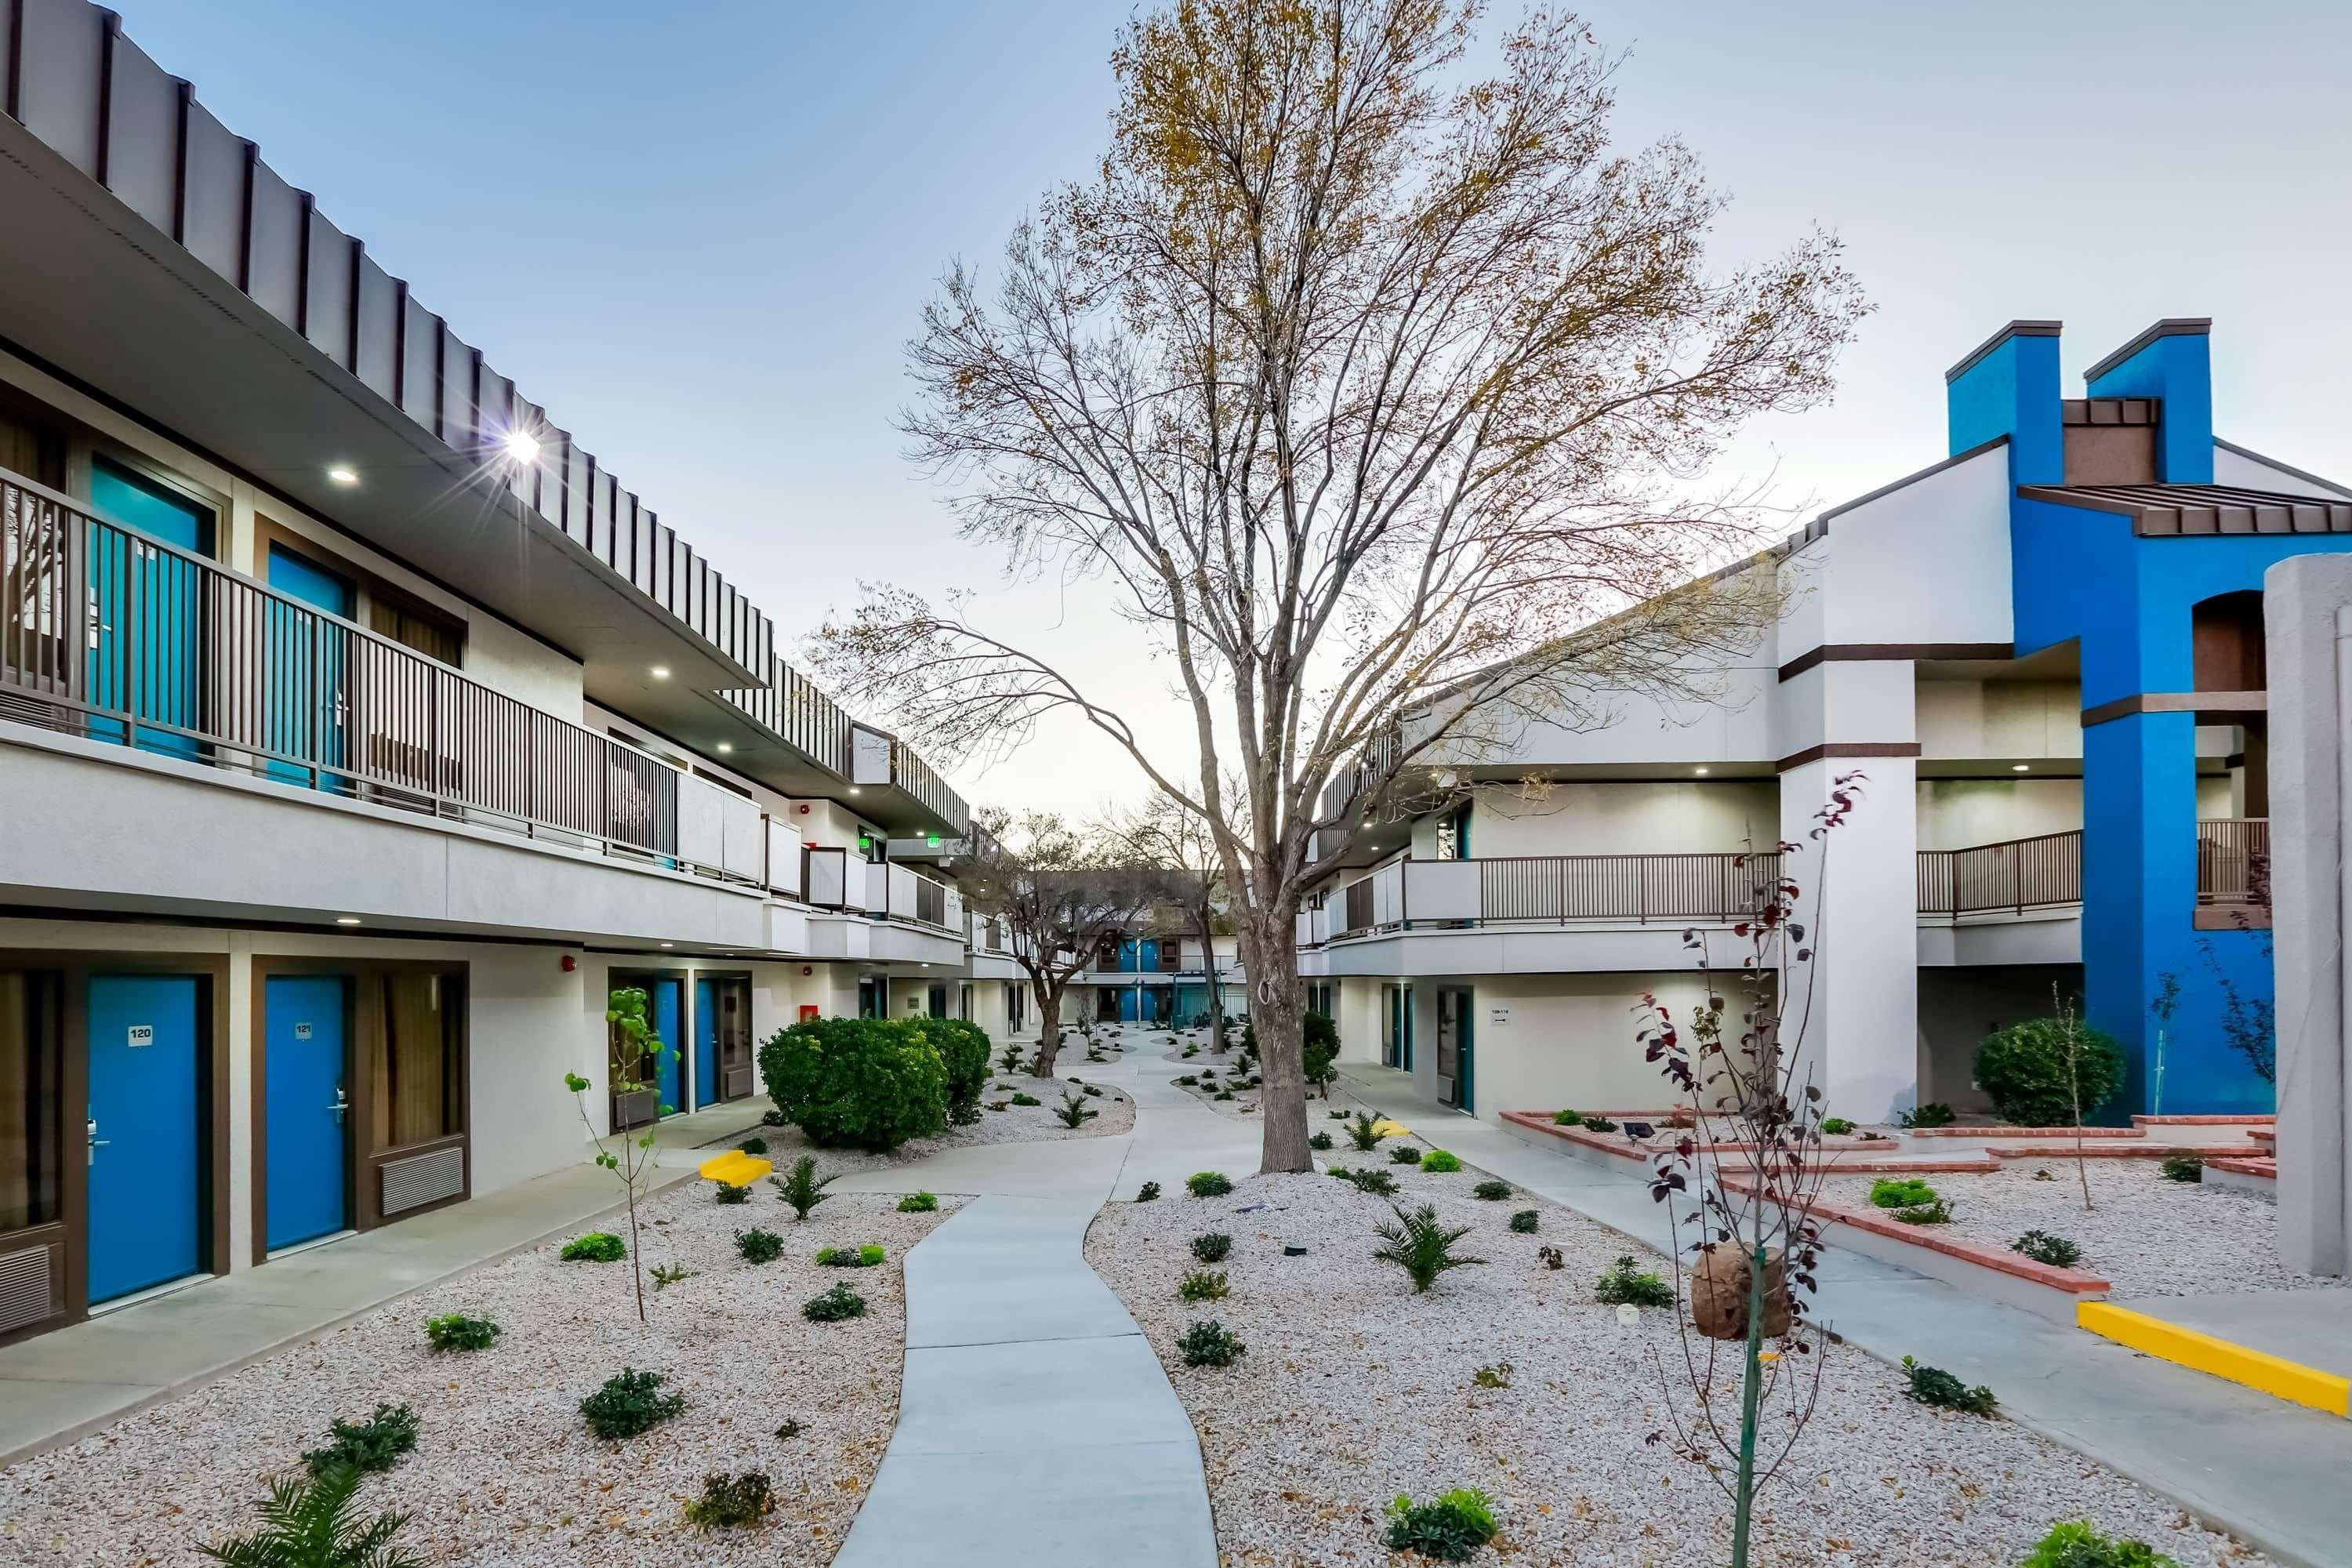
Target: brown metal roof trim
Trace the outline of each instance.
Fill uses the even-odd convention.
[[[2081,398],[2062,400],[2062,423],[2065,426],[2142,426],[2158,425],[2160,419],[2160,400],[2143,398]]]
[[[2211,321],[2210,318],[2161,318],[2084,372],[2086,385],[2126,361],[2159,338],[2179,335],[2210,335]]]
[[[2352,533],[2352,500],[2289,495],[2213,485],[2020,485],[2021,498],[2131,517],[2136,535],[2151,537],[2264,534]]]

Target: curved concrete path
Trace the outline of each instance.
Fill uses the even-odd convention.
[[[877,1478],[835,1562],[837,1568],[895,1568],[932,1562],[1007,1568],[1216,1568],[1217,1555],[1198,1440],[1153,1351],[1122,1304],[1083,1258],[1084,1236],[1101,1204],[1153,1179],[1171,1193],[1197,1169],[1255,1170],[1258,1129],[1218,1115],[1165,1081],[1175,1069],[1138,1035],[1128,1051],[1099,1066],[1065,1058],[1064,1071],[1125,1090],[1138,1101],[1135,1130],[1118,1136],[956,1149],[915,1164],[843,1176],[835,1190],[939,1192],[978,1194],[907,1254],[908,1347],[898,1424]]]

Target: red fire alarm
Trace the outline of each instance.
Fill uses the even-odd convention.
[[[797,805],[797,812],[801,815],[808,815],[811,811],[811,805],[803,801]]]
[[[575,956],[570,953],[566,953],[561,956],[560,963],[562,972],[567,973],[575,972],[577,965],[577,961]]]
[[[813,966],[804,964],[803,967],[802,973],[804,977],[809,976],[813,974]]]
[[[803,1021],[810,1021],[820,1017],[820,1007],[816,1005],[804,1004],[799,1007],[799,1020]]]

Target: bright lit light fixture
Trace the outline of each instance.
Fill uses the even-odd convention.
[[[731,753],[733,747],[730,742],[719,742],[716,746],[716,751],[722,754]]]
[[[671,673],[670,669],[665,666],[656,665],[650,668],[649,672],[652,678],[657,680],[667,679]]]
[[[346,916],[337,918],[336,922],[339,926],[357,926],[362,923],[362,920],[358,917]]]
[[[359,475],[352,469],[344,466],[335,466],[327,469],[326,473],[331,481],[342,486],[355,486],[359,481]]]
[[[658,944],[662,949],[669,949],[675,947],[675,943],[671,942],[663,942]]]
[[[541,441],[530,431],[518,427],[506,433],[501,441],[504,456],[518,466],[529,466],[536,463],[541,452]]]
[[[1710,770],[1705,766],[1698,766],[1694,769],[1694,776],[1706,776]]]
[[[858,795],[861,792],[857,786],[852,785],[847,789],[846,793],[850,795],[854,796]]]
[[[2031,771],[2028,763],[2012,764],[2012,773],[2025,773]]]

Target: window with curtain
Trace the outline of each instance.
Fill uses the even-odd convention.
[[[58,1216],[62,1133],[61,1096],[62,1049],[58,1027],[58,987],[52,976],[39,973],[0,972],[0,1234],[52,1222]]]
[[[375,632],[452,668],[462,667],[465,638],[463,627],[404,601],[391,598],[380,588],[371,591],[368,626]]]
[[[456,1135],[463,1130],[462,983],[456,975],[426,973],[386,973],[381,988],[382,1016],[373,1074],[373,1129],[376,1152],[395,1149]]]

